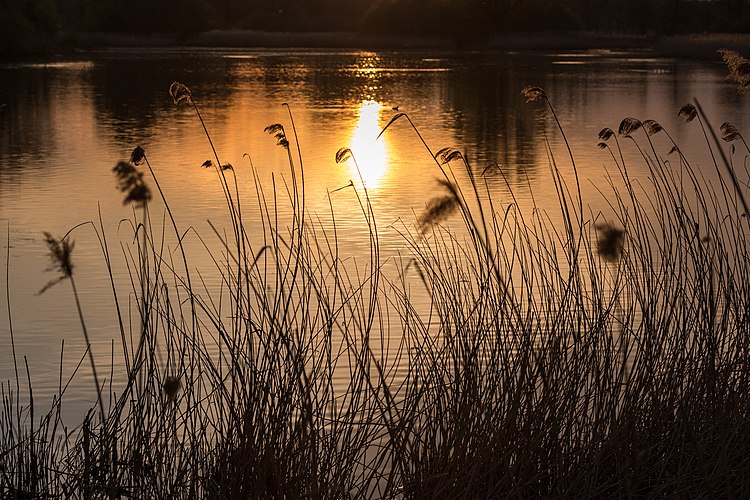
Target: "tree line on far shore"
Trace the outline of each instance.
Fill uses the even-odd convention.
[[[189,35],[212,29],[240,29],[299,32],[341,31],[440,37],[468,41],[478,41],[500,33],[555,31],[583,31],[644,34],[673,34],[703,32],[750,32],[750,0],[387,0],[276,0],[272,2],[248,0],[0,0],[0,52],[44,50],[60,33],[93,32],[140,34],[163,33]]]

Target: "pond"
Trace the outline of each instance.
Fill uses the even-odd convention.
[[[221,162],[231,163],[238,182],[238,196],[247,202],[246,226],[251,235],[260,218],[257,208],[259,186],[269,200],[275,190],[283,226],[291,214],[284,212],[292,180],[287,153],[264,128],[283,123],[295,165],[304,167],[305,208],[312,222],[329,231],[335,223],[339,252],[351,261],[369,263],[368,226],[357,196],[367,189],[378,224],[381,261],[392,263],[410,252],[404,233],[414,230],[417,219],[430,199],[445,192],[437,181],[441,174],[421,138],[434,153],[444,147],[456,147],[497,199],[514,197],[520,207],[556,210],[557,196],[550,169],[551,154],[568,181],[573,173],[565,144],[566,138],[575,158],[588,217],[607,211],[608,180],[616,169],[609,151],[597,148],[599,130],[607,126],[616,130],[623,117],[658,120],[707,178],[717,175],[699,126],[684,123],[676,114],[682,105],[698,98],[714,128],[728,120],[744,131],[750,123],[746,97],[737,94],[719,57],[711,62],[659,58],[647,51],[505,52],[377,52],[301,50],[183,50],[100,51],[67,58],[0,65],[0,228],[3,265],[0,313],[0,381],[15,380],[11,327],[18,369],[24,374],[26,357],[36,400],[46,403],[74,372],[86,349],[74,300],[65,282],[38,293],[56,274],[45,272],[49,265],[43,232],[60,237],[72,228],[76,282],[93,349],[102,373],[123,375],[120,338],[109,275],[97,236],[106,233],[123,306],[133,299],[125,260],[134,236],[131,223],[138,212],[124,203],[111,168],[139,145],[144,148],[179,228],[215,242],[229,225],[223,190],[215,171],[200,166],[215,155],[194,109],[184,101],[176,106],[168,91],[174,80],[188,85]],[[84,362],[67,389],[65,411],[78,417],[94,403],[90,370]],[[544,102],[526,103],[520,91],[528,85],[543,87],[563,127],[563,136]],[[198,237],[185,238],[192,264],[198,270],[214,266]],[[155,196],[149,212],[156,231],[170,227],[150,174],[145,172]],[[641,180],[649,177],[645,162],[632,161],[630,175]],[[655,153],[667,157],[672,144],[662,137],[654,138]],[[356,160],[336,163],[336,154],[343,146],[351,149]],[[378,139],[379,132],[399,113],[406,113],[420,134],[402,116]],[[206,290],[220,286],[216,278],[206,274]]]

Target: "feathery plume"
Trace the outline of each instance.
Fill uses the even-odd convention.
[[[407,116],[406,113],[400,112],[402,113],[396,113],[379,133],[375,140],[377,141],[385,132],[391,125],[401,118]]]
[[[739,131],[735,126],[728,122],[724,122],[720,127],[722,134],[722,139],[727,142],[732,142],[736,140],[741,139],[741,135]]]
[[[462,153],[458,150],[451,147],[447,147],[440,150],[435,154],[435,158],[443,165],[448,163],[454,160],[463,158]]]
[[[688,103],[689,104],[685,104],[679,111],[677,115],[684,118],[685,123],[689,123],[697,117],[697,111],[696,107],[692,104]]]
[[[621,122],[618,131],[619,134],[628,137],[634,132],[639,129],[642,125],[641,121],[635,118],[631,117],[625,117]]]
[[[335,156],[335,160],[337,164],[343,163],[344,162],[349,159],[352,155],[352,153],[350,149],[345,147],[341,147],[337,152]]]
[[[67,239],[63,239],[59,240],[54,238],[50,233],[44,231],[45,242],[48,248],[48,254],[50,261],[50,265],[46,271],[56,271],[60,273],[58,277],[48,282],[38,293],[40,295],[53,286],[67,278],[71,277],[73,272],[73,266],[71,258],[72,251],[75,243]]]
[[[457,188],[447,180],[439,179],[438,183],[445,187],[449,194],[434,197],[428,201],[425,210],[418,220],[421,232],[424,234],[432,226],[446,219],[458,209],[459,205],[459,200]]]
[[[455,197],[451,195],[445,195],[432,198],[428,203],[424,212],[419,219],[420,232],[424,233],[432,226],[446,219],[458,209],[458,203]]]
[[[612,137],[614,136],[614,132],[611,128],[607,127],[605,127],[599,132],[598,137],[601,141],[607,141]]]
[[[734,81],[738,84],[738,93],[746,93],[750,91],[750,61],[737,52],[726,49],[719,49],[719,52],[728,68],[729,72],[727,79]]]
[[[135,166],[142,164],[145,159],[145,152],[144,148],[139,145],[131,152],[131,161]]]
[[[181,83],[174,81],[170,87],[169,92],[173,99],[175,105],[179,104],[182,100],[192,101],[191,92],[188,87]]]
[[[181,388],[181,382],[178,376],[168,376],[165,380],[163,386],[163,390],[169,401],[175,401],[178,393]]]
[[[624,243],[624,230],[619,229],[608,223],[603,224],[598,224],[595,226],[598,232],[597,251],[604,260],[611,262],[616,262],[621,257]]]
[[[481,174],[483,176],[487,174],[490,170],[496,169],[501,170],[501,169],[500,165],[496,162],[491,162],[484,168]]]
[[[279,124],[273,124],[264,128],[264,132],[266,132],[272,135],[277,139],[277,144],[285,149],[289,149],[289,143],[287,138],[285,132],[283,125]]]
[[[660,132],[663,130],[663,127],[656,121],[652,119],[647,119],[642,122],[643,129],[644,129],[649,137]]]
[[[521,95],[526,98],[526,102],[533,102],[542,99],[547,99],[546,93],[539,87],[532,86],[528,86],[521,90]]]
[[[143,180],[143,173],[139,172],[132,163],[122,161],[117,163],[113,170],[119,181],[119,191],[127,193],[123,203],[133,202],[138,207],[142,206],[151,199],[151,191]]]

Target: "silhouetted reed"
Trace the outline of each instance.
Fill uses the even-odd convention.
[[[456,188],[450,183],[446,181],[441,182],[449,194],[435,197],[429,200],[424,211],[417,221],[423,234],[431,227],[445,220],[458,209],[459,204],[460,204]]]
[[[66,237],[59,239],[54,238],[50,233],[46,232],[44,234],[46,244],[48,249],[51,266],[47,271],[57,271],[60,275],[56,278],[48,282],[38,293],[41,294],[48,290],[48,289],[66,279],[70,282],[86,346],[96,390],[97,398],[97,402],[100,408],[102,421],[105,417],[105,412],[102,399],[100,386],[88,331],[84,319],[78,292],[73,274],[72,253],[75,243]]]
[[[403,230],[403,260],[382,260],[375,213],[363,178],[330,193],[332,214],[339,195],[353,192],[368,233],[370,263],[354,266],[339,248],[335,216],[332,229],[317,228],[306,219],[302,157],[293,127],[276,124],[265,128],[287,153],[292,178],[285,192],[292,216],[282,225],[279,192],[265,193],[255,174],[213,158],[201,166],[216,169],[232,224],[230,235],[214,227],[215,239],[179,230],[145,150],[140,147],[114,169],[127,202],[144,207],[143,219],[132,222],[136,238],[131,247],[123,245],[137,307],[122,320],[138,326],[139,335],[122,341],[127,357],[127,386],[105,406],[99,397],[99,421],[91,413],[76,430],[64,428],[59,414],[62,387],[50,413],[36,419],[33,401],[22,411],[9,383],[2,386],[3,407],[0,418],[0,495],[12,498],[52,496],[166,498],[482,498],[746,496],[750,490],[750,431],[745,423],[750,402],[748,227],[742,192],[746,184],[728,162],[723,171],[707,138],[714,132],[699,105],[690,104],[679,111],[688,121],[699,118],[719,175],[730,173],[731,181],[708,183],[681,152],[668,161],[656,153],[664,140],[677,147],[659,122],[629,117],[598,135],[614,166],[609,187],[599,187],[612,213],[587,218],[578,183],[576,160],[568,145],[570,165],[550,158],[551,183],[558,197],[559,215],[520,205],[511,191],[500,199],[483,176],[494,175],[495,167],[477,174],[465,155],[453,147],[432,151],[409,116],[398,112],[380,134],[407,120],[432,158],[443,193],[426,202],[424,212]],[[141,165],[146,164],[174,228],[175,240],[162,240],[150,217]],[[221,286],[210,289],[205,272],[192,281],[182,242],[194,237],[203,245]],[[257,185],[260,221],[248,233],[240,204],[237,175],[250,177]],[[57,282],[72,277],[72,241],[46,236]],[[170,90],[174,103],[190,102],[203,124],[189,88],[175,82]],[[522,91],[527,100],[545,102],[563,133],[546,92],[536,86]],[[628,149],[633,149],[647,176],[632,180]],[[725,142],[743,140],[738,129],[726,123],[721,129]],[[336,153],[335,163],[357,162],[346,146]],[[170,245],[181,249],[184,271],[173,265]],[[110,266],[103,227],[99,228],[103,251]]]
[[[123,204],[133,203],[136,207],[141,207],[151,199],[151,192],[147,185],[143,180],[143,173],[138,171],[133,164],[126,162],[118,162],[113,169],[119,181],[119,190],[126,194]]]
[[[724,49],[720,49],[719,52],[729,69],[728,79],[735,81],[738,85],[738,92],[743,93],[750,91],[750,61],[737,52],[732,50]]]
[[[599,234],[597,242],[597,252],[606,260],[612,262],[617,262],[620,258],[623,250],[624,234],[623,230],[616,228],[609,224],[596,224],[596,228]]]

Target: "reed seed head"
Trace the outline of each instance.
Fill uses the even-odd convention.
[[[402,113],[396,113],[379,133],[375,140],[377,141],[385,132],[391,125],[401,118],[407,116],[406,113],[400,112]]]
[[[643,129],[644,129],[649,137],[660,132],[663,130],[663,127],[656,121],[652,119],[647,119],[642,122]]]
[[[697,117],[697,111],[696,107],[692,104],[688,103],[683,106],[679,111],[677,116],[683,117],[685,123],[689,123]]]
[[[642,122],[636,118],[630,117],[625,117],[621,122],[618,131],[619,134],[628,137],[634,132],[642,127]]]
[[[502,171],[500,165],[496,162],[491,162],[484,168],[481,174],[481,175],[485,175],[490,171],[496,169]]]
[[[451,147],[447,147],[440,150],[436,153],[435,158],[443,165],[448,163],[454,160],[463,159],[462,153],[457,149]]]
[[[609,262],[617,262],[620,258],[622,254],[624,243],[624,230],[619,229],[608,223],[595,225],[598,232],[597,251],[602,258]]]
[[[163,390],[169,401],[175,401],[178,394],[181,388],[181,382],[178,376],[168,376],[165,380],[163,386]]]
[[[601,141],[607,141],[612,137],[614,136],[614,132],[611,128],[607,127],[605,127],[599,132],[598,137]]]
[[[721,53],[723,59],[729,70],[729,73],[727,79],[736,82],[738,85],[738,93],[745,93],[750,92],[750,61],[737,52],[726,49],[721,49],[717,52]]]
[[[56,284],[63,280],[72,276],[73,272],[73,266],[71,256],[74,246],[74,242],[66,238],[60,239],[56,239],[48,232],[44,232],[45,242],[47,246],[50,265],[46,271],[57,271],[60,276],[48,282],[37,294],[41,294]]]
[[[458,190],[457,186],[453,183],[445,179],[437,179],[438,184],[444,187],[458,202],[460,198],[459,197]]]
[[[264,128],[264,132],[266,132],[274,136],[277,140],[277,144],[285,149],[289,150],[289,142],[286,136],[285,131],[283,125],[277,123],[268,126]]]
[[[210,160],[207,160],[201,164],[201,167],[206,168],[211,168],[213,165],[213,161],[209,159]]]
[[[458,207],[457,199],[451,195],[445,195],[432,198],[428,203],[424,212],[419,219],[420,232],[424,233],[432,226],[446,219],[455,212]]]
[[[123,202],[125,204],[130,202],[134,203],[137,207],[141,207],[151,199],[151,191],[143,180],[143,173],[139,172],[132,163],[122,161],[117,163],[113,170],[118,179],[119,183],[118,189],[127,194]]]
[[[57,269],[60,273],[66,277],[71,277],[73,270],[73,266],[71,260],[71,254],[75,244],[71,240],[65,239],[60,240],[56,239],[48,232],[44,232],[45,240],[49,251],[49,255],[53,269]]]
[[[188,87],[181,83],[174,81],[170,87],[169,92],[173,99],[175,105],[179,104],[183,100],[187,101],[192,102],[191,92]]]
[[[352,152],[349,148],[343,147],[342,146],[337,152],[335,156],[335,160],[337,164],[340,164],[346,161],[352,156]]]
[[[142,164],[145,159],[145,150],[139,144],[131,153],[131,161],[134,165],[138,165]]]
[[[720,127],[722,134],[722,139],[727,142],[732,142],[736,140],[741,139],[741,135],[739,131],[735,126],[728,122],[724,122]]]
[[[229,163],[225,163],[221,165],[221,169],[222,171],[229,170],[234,170],[232,165]]]
[[[439,178],[438,183],[445,187],[449,194],[434,197],[428,201],[425,210],[418,220],[421,232],[424,234],[429,228],[446,219],[457,210],[460,204],[457,188],[451,182]]]
[[[521,92],[522,96],[526,98],[526,102],[533,102],[542,99],[548,100],[546,94],[540,87],[532,86],[526,86]]]

